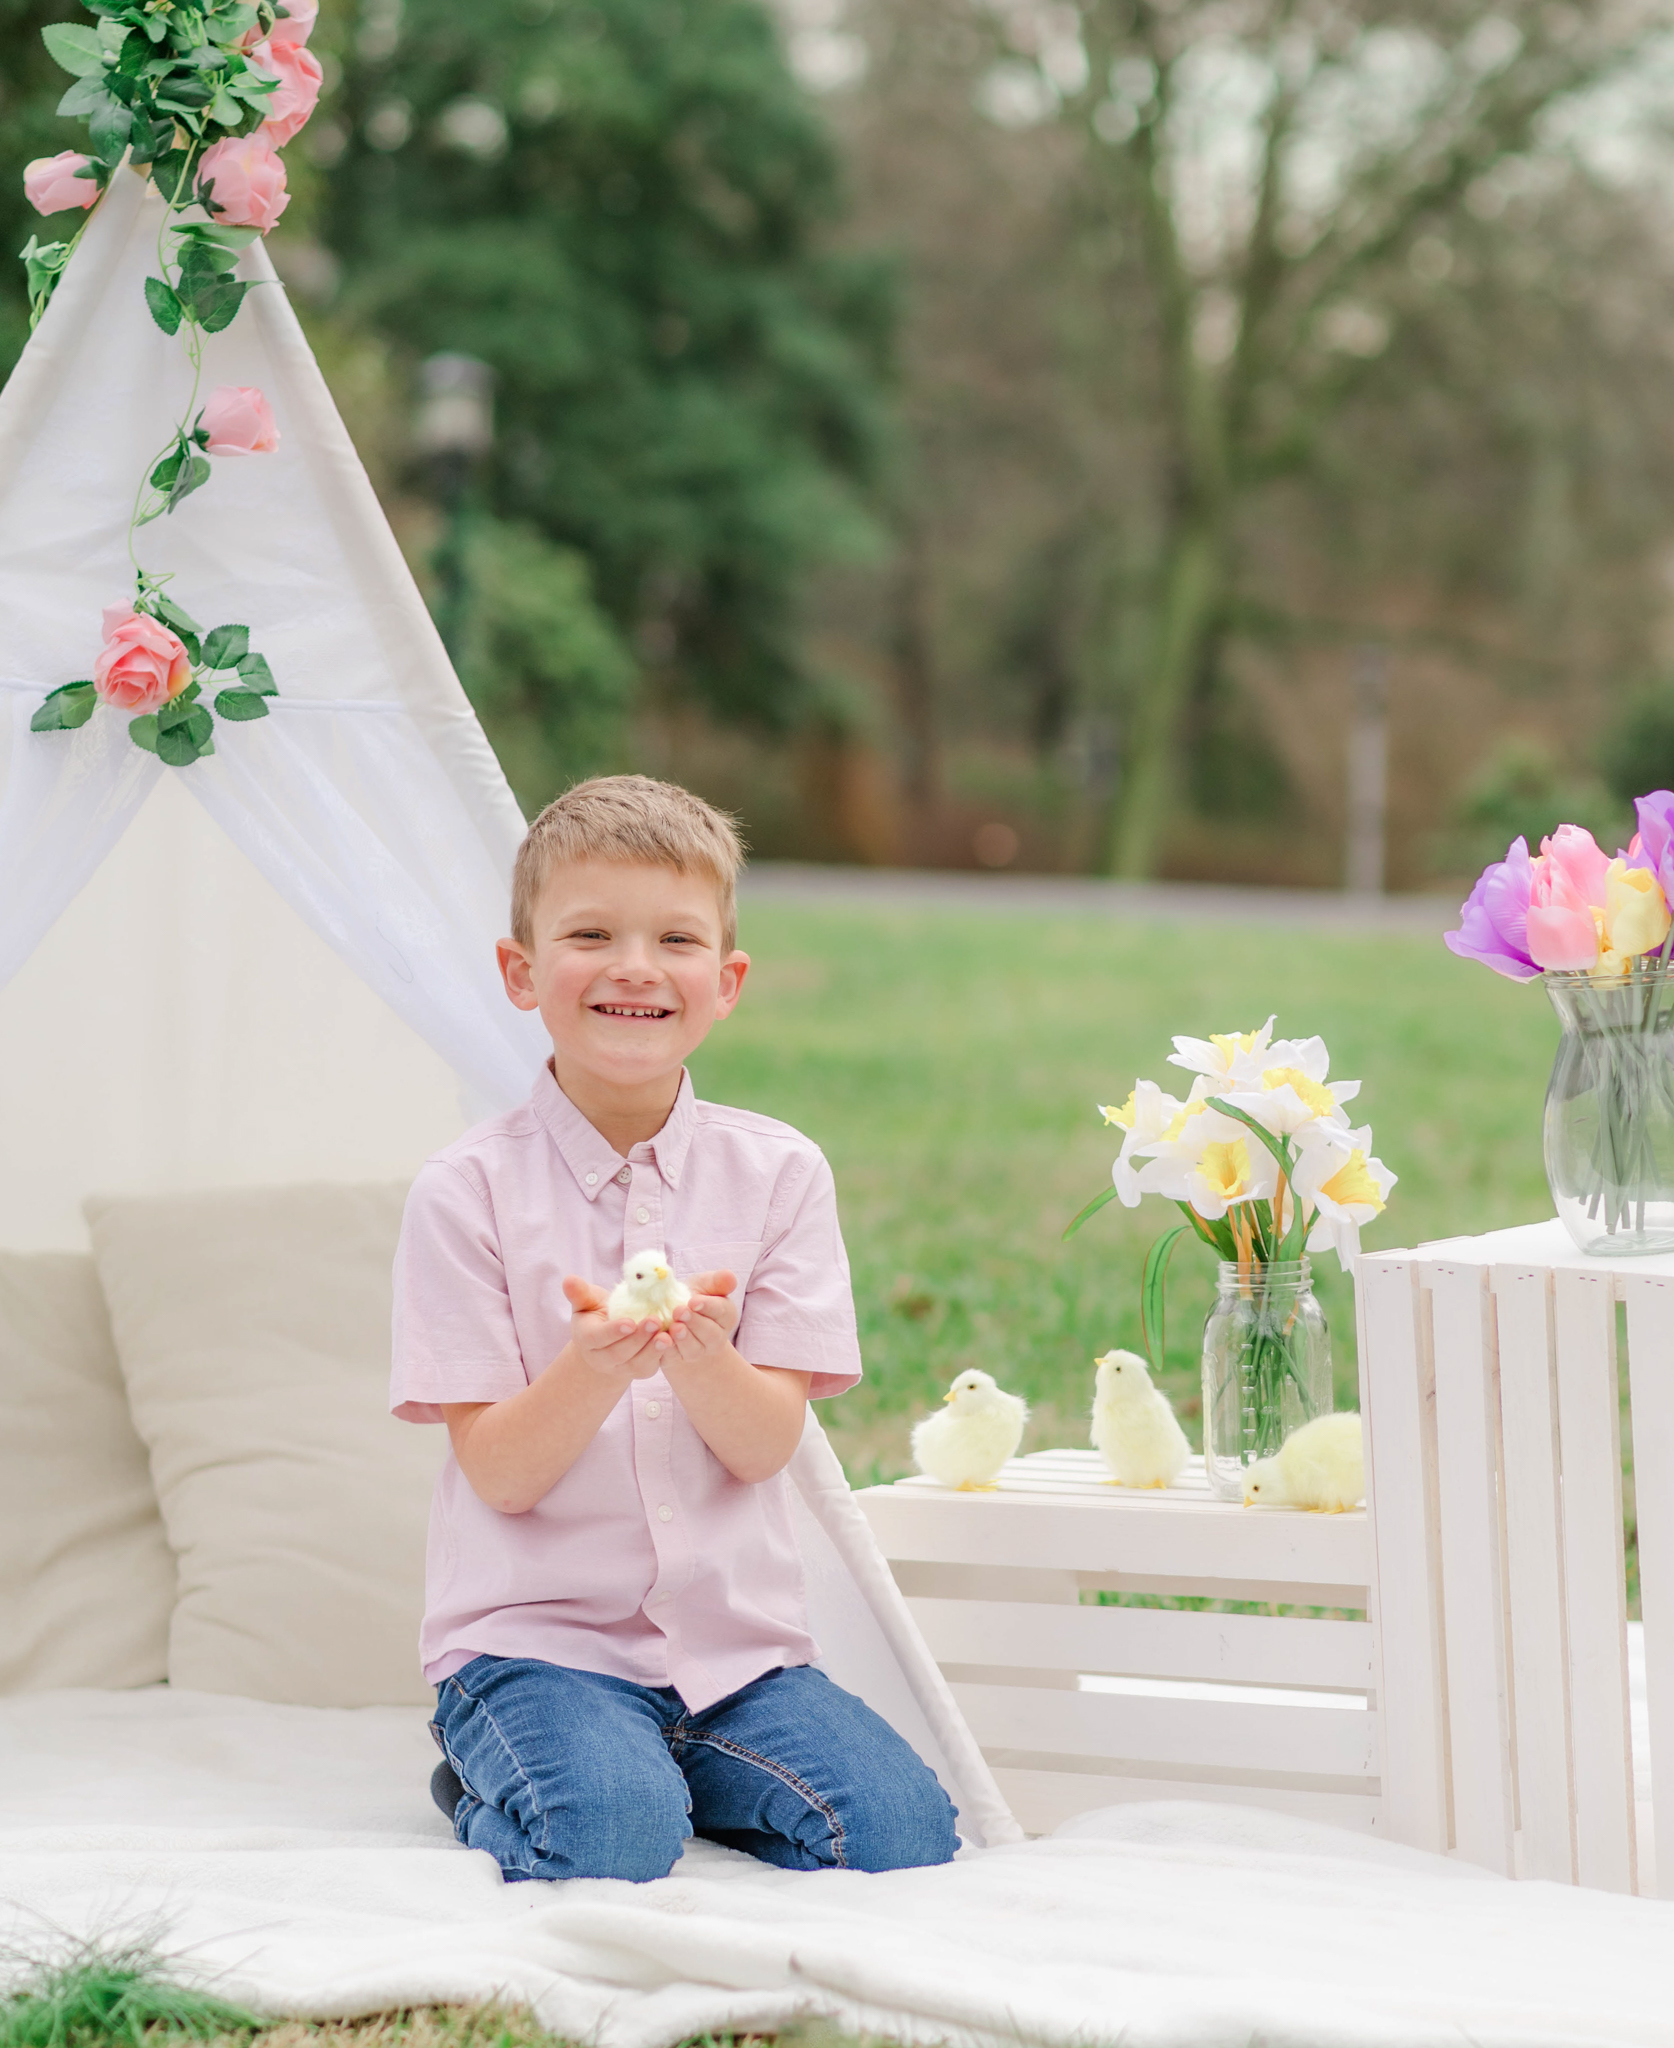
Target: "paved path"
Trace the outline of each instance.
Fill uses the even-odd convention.
[[[902,870],[781,862],[757,862],[741,878],[740,891],[745,902],[819,904],[857,908],[875,905],[1020,914],[1066,913],[1117,918],[1231,924],[1261,924],[1438,934],[1457,925],[1459,904],[1450,896],[1357,897],[1344,892],[1180,883],[1133,883],[1074,876]]]

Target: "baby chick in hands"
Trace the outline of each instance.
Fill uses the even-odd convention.
[[[991,1490],[1000,1471],[1018,1449],[1028,1414],[1027,1403],[1000,1388],[990,1375],[974,1368],[957,1376],[944,1397],[944,1409],[917,1422],[910,1441],[918,1471],[945,1486],[965,1490]]]
[[[1190,1455],[1190,1445],[1166,1397],[1153,1385],[1145,1361],[1131,1351],[1113,1350],[1098,1358],[1090,1441],[1102,1456],[1114,1484],[1132,1487],[1162,1488],[1173,1484]]]
[[[1362,1421],[1357,1412],[1322,1415],[1292,1431],[1275,1454],[1252,1464],[1246,1471],[1244,1505],[1279,1505],[1329,1513],[1342,1512],[1359,1504],[1365,1496]]]
[[[627,1258],[622,1279],[609,1294],[606,1312],[611,1320],[641,1322],[655,1319],[665,1331],[671,1327],[674,1310],[688,1305],[692,1291],[674,1275],[664,1253],[644,1250]]]

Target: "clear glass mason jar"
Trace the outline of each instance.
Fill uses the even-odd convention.
[[[1619,975],[1597,976],[1585,971],[1547,971],[1542,978],[1563,1030],[1546,1097],[1544,1116],[1544,1165],[1557,1212],[1580,1251],[1593,1256],[1646,1255],[1674,1251],[1674,987],[1669,964],[1653,954]]]
[[[1312,1291],[1310,1261],[1220,1263],[1217,1298],[1205,1325],[1202,1359],[1205,1470],[1212,1490],[1222,1498],[1242,1501],[1246,1467],[1276,1451],[1295,1427],[1333,1408],[1333,1381],[1329,1333],[1325,1317]]]

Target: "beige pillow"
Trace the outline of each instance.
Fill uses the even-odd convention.
[[[0,1254],[0,1694],[73,1686],[122,1688],[155,1683],[165,1676],[167,1627],[176,1581],[142,1444],[134,1432],[94,1263],[83,1253]]]
[[[180,1585],[168,1643],[168,1680],[178,1686],[289,1703],[344,1707],[429,1701],[417,1662],[428,1502],[446,1433],[396,1422],[387,1414],[392,1267],[405,1187],[320,1185],[159,1198],[90,1201],[85,1209],[135,1425],[146,1446]]]

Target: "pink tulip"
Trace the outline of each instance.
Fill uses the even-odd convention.
[[[301,130],[315,109],[323,79],[323,69],[318,59],[299,42],[281,42],[275,38],[257,47],[251,54],[251,62],[261,73],[279,78],[279,88],[266,99],[266,116],[258,133],[267,137],[276,149],[285,146]]]
[[[230,225],[255,227],[265,234],[273,227],[289,203],[285,168],[269,138],[259,130],[248,136],[226,139],[212,146],[201,159],[200,183],[212,193],[216,218]]]
[[[318,12],[318,0],[281,0],[287,11],[276,19],[269,37],[271,43],[299,47],[306,43],[314,27]]]
[[[201,424],[208,437],[204,448],[211,456],[238,455],[272,452],[279,444],[280,436],[269,404],[260,388],[221,386],[211,393],[202,411]]]
[[[97,696],[120,709],[141,712],[155,709],[180,693],[191,680],[191,661],[181,640],[157,620],[136,612],[131,604],[120,603],[105,607],[102,624],[106,642],[95,660],[93,678]]]
[[[89,157],[74,151],[66,150],[53,157],[36,159],[25,165],[24,186],[26,198],[40,213],[48,215],[72,209],[90,208],[101,194],[98,181],[77,175],[89,164]]]
[[[1532,862],[1533,879],[1527,925],[1528,954],[1541,969],[1551,970],[1592,969],[1599,954],[1598,930],[1592,908],[1568,871],[1550,851]],[[1593,845],[1590,835],[1582,833],[1589,846]],[[1551,849],[1552,839],[1542,843]]]
[[[1561,824],[1554,834],[1542,841],[1542,854],[1555,866],[1564,871],[1583,905],[1603,908],[1607,899],[1609,858],[1599,847],[1589,831],[1570,824]]]

